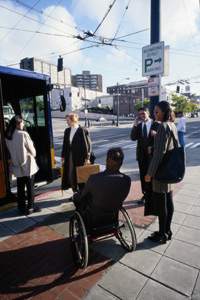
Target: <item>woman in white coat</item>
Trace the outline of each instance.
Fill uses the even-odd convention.
[[[38,171],[38,167],[35,160],[36,152],[34,147],[33,142],[27,132],[23,131],[23,120],[21,116],[14,116],[11,120],[7,128],[6,133],[6,145],[9,151],[11,158],[11,164],[10,169],[11,175],[14,174],[17,179],[18,206],[21,215],[26,213],[25,192],[25,184],[27,188],[28,208],[28,215],[38,210],[39,209],[34,207],[34,174]]]

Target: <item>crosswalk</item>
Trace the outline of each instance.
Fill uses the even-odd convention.
[[[105,139],[99,139],[97,140],[92,141],[92,143],[93,147],[98,148],[103,148],[116,147],[118,146],[124,149],[129,149],[136,148],[137,144],[136,140],[134,143],[133,141],[124,139],[111,142],[109,140]],[[200,147],[200,143],[199,141],[193,142],[189,142],[185,141],[185,148],[188,148],[193,149],[199,147]],[[58,145],[62,146],[63,142],[63,138],[55,138],[54,141],[54,145]]]

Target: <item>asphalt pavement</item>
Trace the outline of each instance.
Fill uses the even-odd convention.
[[[154,231],[158,229],[158,219],[152,216],[144,217],[144,207],[136,202],[141,196],[139,176],[135,172],[131,176],[132,183],[130,192],[124,203],[125,207],[135,226],[137,237],[137,246],[135,251],[127,254],[115,238],[111,238],[92,245],[89,249],[89,264],[85,270],[79,270],[75,267],[72,257],[69,239],[69,219],[74,210],[73,203],[68,200],[72,193],[71,189],[62,194],[61,190],[52,190],[35,198],[36,206],[41,207],[41,211],[20,217],[15,207],[0,213],[0,299],[66,299],[109,300],[113,299],[162,300],[181,300],[185,299],[200,300],[200,294],[200,169],[199,147],[187,157],[186,174],[183,181],[174,186],[174,197],[175,211],[172,222],[172,229],[173,233],[172,240],[164,244],[152,242],[146,238]]]

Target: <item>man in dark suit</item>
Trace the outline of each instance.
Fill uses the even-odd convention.
[[[139,168],[141,185],[143,196],[138,202],[138,204],[143,204],[145,200],[145,197],[149,191],[150,188],[146,182],[145,184],[145,180],[144,178],[147,173],[148,168],[150,161],[150,156],[148,153],[148,148],[149,146],[153,146],[154,142],[154,136],[156,133],[159,124],[149,118],[149,111],[147,107],[142,107],[138,110],[139,114],[138,117],[136,117],[134,121],[134,125],[131,132],[131,137],[130,135],[131,140],[136,141],[137,139],[136,160],[137,158]]]
[[[110,148],[107,153],[106,164],[106,170],[97,174],[91,175],[85,185],[84,189],[74,194],[72,198],[77,209],[82,215],[86,221],[89,226],[96,226],[109,224],[116,215],[116,214],[121,207],[123,202],[128,195],[130,189],[131,181],[130,177],[120,172],[119,170],[123,162],[124,156],[123,152],[121,148]]]

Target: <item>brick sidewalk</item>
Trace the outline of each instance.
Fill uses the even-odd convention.
[[[72,256],[71,251],[69,238],[63,236],[50,228],[39,223],[37,225],[30,227],[22,232],[11,237],[0,243],[0,276],[1,280],[0,285],[0,300],[17,299],[51,300],[55,299],[68,300],[82,299],[88,292],[99,280],[103,275],[116,262],[90,249],[89,261],[88,266],[85,270],[79,270],[75,267]],[[146,227],[154,220],[153,216],[144,217],[144,206],[136,203],[142,196],[140,190],[140,184],[138,176],[133,176],[132,181],[131,190],[128,197],[125,202],[124,205],[135,225],[141,227]],[[175,185],[174,194],[181,188],[183,183]]]

